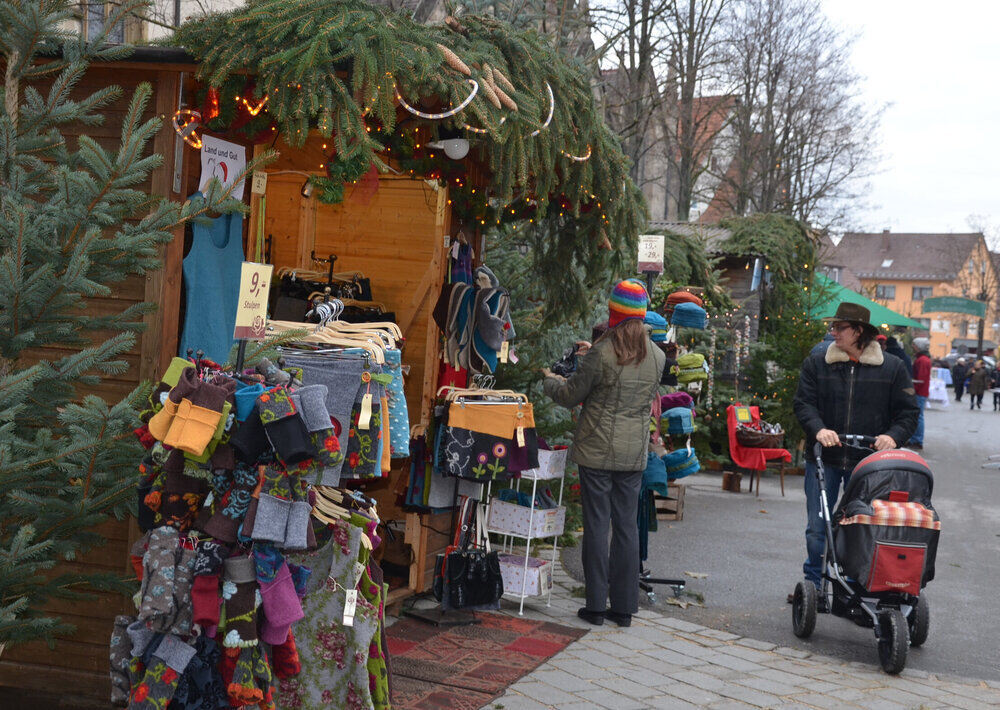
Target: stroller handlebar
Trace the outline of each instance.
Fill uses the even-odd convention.
[[[867,435],[843,434],[838,436],[842,444],[853,448],[872,451],[876,438]],[[819,442],[815,442],[814,452],[817,459],[821,459],[821,453],[824,447]]]

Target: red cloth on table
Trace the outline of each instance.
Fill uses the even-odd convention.
[[[791,454],[787,449],[745,447],[741,446],[736,439],[737,422],[736,417],[736,407],[741,405],[728,405],[727,410],[727,424],[730,454],[735,465],[755,471],[765,469],[768,461],[773,460],[782,460],[787,463],[791,462]],[[749,406],[753,424],[759,424],[760,420],[759,407],[755,406]]]

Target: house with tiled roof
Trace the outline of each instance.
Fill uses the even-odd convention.
[[[830,278],[924,324],[926,330],[920,334],[930,337],[932,357],[943,357],[953,350],[975,352],[979,336],[979,319],[965,314],[923,312],[923,301],[938,296],[959,296],[987,302],[987,313],[984,323],[984,352],[995,350],[1000,336],[1000,318],[997,307],[1000,296],[1000,279],[995,255],[988,249],[983,233],[896,233],[886,230],[880,233],[847,233],[824,257],[822,268]]]

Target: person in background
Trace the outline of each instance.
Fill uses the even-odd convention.
[[[983,360],[977,360],[970,375],[970,380],[968,390],[970,397],[970,410],[975,409],[981,409],[981,406],[985,392],[989,385],[990,377]]]
[[[912,365],[909,357],[898,341],[894,336],[889,336],[886,341],[885,353],[886,352],[893,355],[901,359],[904,363],[908,372],[912,371]]]
[[[957,402],[961,402],[965,386],[965,382],[968,372],[965,358],[960,357],[951,370],[952,380]]]
[[[794,412],[807,436],[804,484],[807,502],[807,559],[803,566],[804,577],[819,588],[826,541],[824,524],[820,514],[820,500],[815,449],[816,442],[823,446],[826,492],[830,506],[834,506],[854,466],[866,455],[868,451],[842,445],[839,436],[844,433],[875,437],[873,448],[879,451],[895,448],[909,440],[916,426],[919,413],[909,372],[898,358],[885,355],[875,340],[878,331],[870,322],[870,310],[857,304],[842,302],[829,327],[835,338],[826,351],[810,355],[803,363],[798,387],[794,400]],[[826,599],[821,596],[819,603],[825,607]]]
[[[1000,411],[1000,363],[991,371],[990,380],[990,385],[993,396],[993,407],[994,411]]]
[[[887,348],[887,337],[883,334],[879,334],[876,339],[880,346],[883,352],[886,352]]]
[[[578,611],[578,617],[599,626],[608,618],[623,627],[630,626],[632,614],[638,610],[639,575],[638,504],[643,472],[647,464],[650,404],[657,393],[665,361],[664,353],[650,341],[648,326],[643,323],[648,299],[644,286],[633,280],[617,283],[609,300],[609,330],[596,341],[568,380],[543,369],[545,394],[558,404],[568,408],[583,404],[573,439],[571,458],[579,467],[584,532],[582,550],[587,605]],[[608,544],[609,526],[611,531],[610,556]]]
[[[810,355],[814,355],[820,352],[825,352],[827,348],[834,340],[834,336],[828,331],[820,342],[815,345],[811,350]]]
[[[917,402],[920,410],[916,429],[908,444],[911,449],[923,450],[925,423],[924,411],[928,400],[932,364],[929,355],[929,339],[921,337],[913,339],[913,345],[915,356],[912,368],[912,379]]]

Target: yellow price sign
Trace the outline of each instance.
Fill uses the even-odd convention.
[[[262,340],[265,336],[266,317],[269,288],[274,265],[249,262],[242,263],[238,305],[233,339]]]

